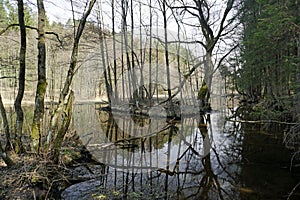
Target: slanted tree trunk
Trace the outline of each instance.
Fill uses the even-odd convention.
[[[46,90],[47,85],[46,78],[46,57],[45,34],[45,24],[46,18],[43,0],[37,0],[38,10],[38,80],[35,101],[35,105],[34,116],[32,126],[31,139],[32,137],[31,145],[32,149],[36,152],[38,153],[39,152],[39,148],[41,144],[41,125],[43,120],[44,110],[44,98]]]
[[[71,91],[68,99],[67,104],[64,110],[62,117],[62,122],[61,126],[53,143],[52,154],[52,159],[55,164],[58,164],[59,160],[60,151],[64,137],[69,127],[72,116],[72,108],[74,97],[74,93],[75,92]]]
[[[5,151],[2,147],[1,141],[0,144],[0,155],[6,164],[9,166],[13,165],[13,161],[7,156],[6,151],[11,150],[12,150],[12,146],[10,140],[10,135],[9,126],[7,118],[6,111],[4,107],[1,94],[0,95],[0,111],[2,118],[2,122],[6,137],[6,144]]]
[[[20,66],[19,73],[19,84],[17,97],[16,97],[14,105],[17,114],[16,125],[16,134],[15,149],[16,153],[20,153],[24,151],[25,150],[22,144],[21,137],[22,139],[23,124],[24,116],[21,104],[24,95],[25,85],[25,80],[26,58],[26,30],[24,18],[24,7],[23,0],[18,0],[18,16],[20,31],[20,35],[21,43],[19,55],[19,68]]]
[[[10,133],[8,121],[5,108],[3,103],[1,93],[0,95],[0,111],[2,119],[3,126],[6,138],[6,142],[5,151],[9,150],[13,150],[13,148],[10,138]]]
[[[0,155],[3,160],[7,166],[12,166],[14,164],[12,160],[11,160],[3,149],[1,143],[0,145]]]
[[[74,40],[70,63],[68,73],[64,84],[63,89],[60,94],[59,101],[58,105],[55,111],[51,117],[50,128],[50,130],[47,137],[47,143],[48,143],[53,140],[53,135],[55,131],[57,128],[58,121],[63,111],[63,108],[66,96],[69,94],[70,88],[75,72],[78,60],[78,56],[79,42],[83,32],[87,19],[91,12],[96,0],[91,0],[86,11],[83,15],[79,23]]]

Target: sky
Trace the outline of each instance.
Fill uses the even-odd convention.
[[[44,0],[46,14],[50,21],[50,23],[54,22],[58,22],[67,23],[68,19],[72,19],[72,10],[70,0]],[[103,20],[105,28],[112,30],[111,16],[111,8],[110,4],[111,0],[98,0],[94,7],[94,10],[101,10],[102,12]],[[177,40],[177,31],[178,27],[174,19],[171,17],[168,20],[168,40]],[[86,0],[74,0],[75,18],[79,19],[84,11],[85,5]],[[188,37],[199,37],[199,30],[195,31],[192,27],[185,26],[182,35],[182,40]],[[136,4],[134,9],[135,15],[135,24],[136,28],[135,33],[139,34],[140,21],[139,10],[139,6],[140,5]],[[163,18],[160,11],[153,9],[151,10],[159,14],[153,14],[159,16],[158,19],[159,26],[152,26],[160,31],[163,36]],[[144,6],[142,14],[142,20],[144,20],[144,23],[148,25],[149,23],[149,6]],[[117,13],[115,23],[117,33],[121,30],[121,20],[120,13]],[[195,51],[199,51],[200,52],[195,54],[202,54],[203,50],[199,50],[199,45],[197,49],[194,46]],[[28,2],[32,2],[32,5],[36,4],[36,0],[27,0]],[[96,21],[95,13],[89,18]],[[149,0],[142,0],[143,3],[147,4]],[[220,6],[222,1],[223,0],[216,0]],[[116,4],[120,4],[120,0],[115,0]],[[196,24],[198,19],[194,19]],[[159,7],[157,4],[153,7]],[[172,12],[167,13],[171,16],[171,13]],[[219,15],[217,11],[215,15]],[[156,23],[156,19],[154,19],[154,23]],[[130,18],[128,21],[130,25]]]
[[[45,0],[44,5],[45,3],[45,8],[47,17],[49,18],[50,22],[60,22],[64,23],[67,22],[68,19],[72,18],[71,6],[69,2],[67,2],[64,0]]]

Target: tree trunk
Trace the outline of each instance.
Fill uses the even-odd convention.
[[[0,114],[1,112],[3,126],[6,137],[6,142],[5,151],[10,150],[14,149],[13,148],[12,143],[11,145],[10,134],[9,126],[8,122],[5,108],[3,103],[1,93],[0,95]],[[0,146],[2,147],[1,144]]]
[[[16,153],[20,153],[25,151],[25,150],[22,144],[21,137],[22,139],[23,124],[24,116],[21,104],[24,95],[25,85],[25,79],[26,59],[26,30],[24,18],[24,7],[23,0],[18,0],[18,16],[20,31],[21,44],[20,48],[19,57],[19,67],[20,65],[19,74],[19,85],[17,97],[16,97],[14,105],[17,114],[16,125],[16,138],[15,149]]]
[[[131,65],[129,69],[130,69],[130,74],[132,78],[131,78],[133,90],[133,93],[131,94],[134,101],[132,102],[137,103],[139,96],[138,98],[139,91],[138,93],[139,87],[137,85],[137,78],[135,70],[135,66],[134,47],[134,23],[133,4],[133,0],[131,0],[130,6],[131,20],[131,39],[130,43],[131,53]],[[138,107],[138,103],[136,106]]]
[[[115,29],[115,7],[114,9],[115,4],[115,0],[112,0],[112,27],[113,43],[113,63],[114,79],[114,100],[117,101],[118,101],[118,95],[117,78],[117,67],[116,52]]]
[[[149,27],[150,31],[149,36],[150,34],[149,41],[150,39],[149,44],[149,78],[148,76],[149,82],[149,87],[148,91],[149,95],[149,107],[151,107],[151,102],[153,94],[152,93],[152,85],[153,87],[152,80],[152,25],[153,21],[152,8],[152,0],[150,0],[149,3],[149,12],[150,16]]]
[[[163,9],[162,12],[163,12],[164,30],[164,37],[165,53],[166,71],[167,72],[166,77],[167,75],[167,84],[168,90],[167,88],[168,96],[168,100],[169,108],[168,108],[170,112],[169,112],[171,116],[175,115],[175,112],[173,108],[172,97],[171,91],[170,74],[169,57],[168,46],[168,42],[167,25],[167,21],[166,4],[166,0],[164,0],[162,5]]]
[[[38,10],[38,65],[38,80],[35,101],[35,105],[34,116],[32,126],[31,139],[32,137],[31,146],[32,150],[34,150],[37,154],[39,151],[39,149],[41,145],[41,127],[43,121],[44,109],[44,98],[46,90],[47,85],[46,78],[46,58],[45,35],[45,24],[46,18],[43,0],[37,0]]]
[[[207,93],[205,97],[204,105],[203,106],[207,109],[211,109],[210,102],[210,96],[212,89],[212,83],[214,71],[214,66],[212,60],[212,52],[208,51],[210,52],[206,52],[205,61],[204,63],[205,75],[204,79],[206,83],[207,87]]]
[[[57,124],[60,116],[63,110],[63,106],[65,101],[66,96],[68,95],[73,78],[75,74],[75,69],[77,65],[78,55],[79,42],[83,32],[87,19],[90,14],[93,7],[96,1],[97,0],[91,0],[89,3],[87,11],[86,11],[82,17],[78,26],[74,40],[70,63],[68,73],[64,84],[63,89],[60,94],[59,101],[58,105],[54,113],[51,117],[50,128],[50,130],[47,137],[47,143],[48,143],[52,140],[53,134],[57,128]]]
[[[52,154],[52,159],[55,164],[58,164],[59,160],[59,157],[62,144],[64,137],[69,127],[72,116],[72,108],[74,97],[74,93],[75,92],[71,91],[68,99],[66,107],[64,110],[62,120],[62,124],[53,143]]]
[[[7,156],[6,151],[13,150],[12,147],[12,145],[10,139],[10,133],[9,126],[6,113],[5,107],[4,107],[1,94],[0,95],[0,111],[2,118],[3,127],[5,132],[6,138],[6,144],[5,151],[2,147],[2,145],[0,142],[0,155],[6,164],[9,166],[13,165],[13,161]]]
[[[102,23],[100,17],[101,17],[99,12],[98,20],[99,36],[100,43],[100,47],[102,63],[104,70],[104,75],[106,91],[107,96],[108,100],[109,107],[111,107],[111,87],[110,83],[111,81],[109,80],[110,78],[108,71],[110,70],[109,67],[108,59],[106,59],[105,53],[104,40],[105,40],[102,27]]]

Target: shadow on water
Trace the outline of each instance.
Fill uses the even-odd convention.
[[[90,180],[73,185],[66,189],[61,195],[65,199],[191,199],[286,199],[293,188],[300,180],[296,173],[290,173],[289,168],[291,153],[282,144],[282,134],[279,129],[271,129],[261,126],[257,126],[225,121],[227,110],[216,111],[205,115],[182,117],[180,121],[158,118],[140,117],[123,114],[119,115],[97,110],[94,105],[76,105],[74,109],[74,116],[73,125],[79,134],[82,141],[95,158],[100,162],[106,164],[105,167],[90,166],[85,175],[91,176]],[[299,198],[299,192],[295,199]]]

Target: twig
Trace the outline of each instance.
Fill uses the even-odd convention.
[[[296,189],[300,184],[300,181],[292,190],[289,194],[287,200],[290,200],[290,198]]]
[[[54,35],[59,42],[62,47],[63,43],[58,34],[52,31],[46,31],[45,33],[50,35]],[[18,24],[9,24],[6,28],[0,31],[0,35],[1,35],[6,32],[6,31],[12,27],[21,26]],[[27,25],[25,27],[29,29],[35,30],[38,31],[38,28]]]

